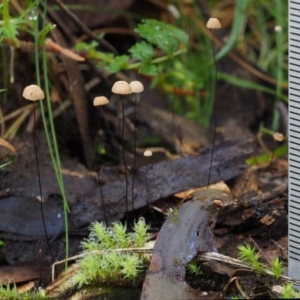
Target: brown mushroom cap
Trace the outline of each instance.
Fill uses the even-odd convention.
[[[143,155],[146,157],[148,157],[152,156],[152,151],[148,149],[146,150],[145,150]]]
[[[142,83],[139,81],[131,81],[133,82],[129,82],[131,83],[129,84],[133,93],[140,93],[144,91],[144,87]]]
[[[99,97],[95,97],[93,101],[93,105],[95,106],[99,106],[108,104],[109,102],[109,100],[104,96],[97,96]]]
[[[116,82],[115,82],[112,88],[112,92],[116,94],[124,95],[127,94],[131,94],[132,92],[130,85],[125,81],[118,81]]]
[[[210,18],[207,23],[206,26],[207,28],[212,29],[217,29],[221,28],[221,25],[220,21],[216,18]]]
[[[24,88],[26,89],[23,90],[23,94],[22,94],[24,98],[31,101],[35,101],[40,100],[45,98],[45,95],[43,91],[39,86],[35,85],[30,85]]]

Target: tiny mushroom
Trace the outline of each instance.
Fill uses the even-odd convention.
[[[129,82],[131,83],[129,84],[133,93],[140,93],[144,91],[144,87],[142,83],[139,81],[131,81],[133,82]]]
[[[125,81],[118,81],[116,82],[115,82],[112,88],[112,92],[115,94],[124,95],[129,94],[133,93],[132,92],[130,85]]]
[[[207,23],[206,26],[207,28],[212,29],[217,29],[221,28],[221,25],[220,21],[216,18],[210,18]]]
[[[104,96],[97,96],[99,97],[95,97],[93,101],[93,105],[95,106],[99,106],[108,104],[109,102],[109,100]]]
[[[24,88],[26,89],[23,90],[23,94],[22,94],[24,98],[31,101],[35,101],[40,100],[45,98],[45,95],[43,91],[39,86],[35,85],[30,85]]]
[[[145,150],[143,155],[146,157],[148,157],[152,156],[152,151],[148,149],[146,150]]]
[[[277,32],[281,32],[282,31],[282,27],[278,25],[277,24],[274,28],[274,31]]]
[[[276,131],[273,135],[274,140],[277,142],[282,142],[284,139],[284,135],[281,133],[277,132]]]

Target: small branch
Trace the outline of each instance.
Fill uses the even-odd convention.
[[[256,248],[267,263],[270,268],[272,266],[271,262],[264,253],[263,251],[255,241],[252,237],[249,237],[250,241],[254,244]]]
[[[74,60],[79,61],[83,61],[86,59],[85,58],[77,54],[71,50],[67,48],[63,47],[56,43],[52,40],[52,39],[48,38],[45,41],[45,47],[47,52],[59,53]],[[18,48],[24,51],[33,52],[35,48],[35,44],[32,42],[24,41],[16,39],[17,38],[11,39],[6,38],[2,40],[0,44],[2,44],[9,47]],[[40,45],[38,46],[39,50],[42,50],[44,45]]]
[[[284,182],[284,183],[277,187],[272,190],[265,193],[257,196],[251,199],[248,203],[251,206],[255,205],[256,202],[267,202],[277,197],[286,191],[288,187],[288,182]]]
[[[109,43],[106,40],[102,39],[101,39],[97,36],[87,27],[78,19],[76,15],[71,12],[66,5],[59,0],[55,0],[55,1],[60,7],[69,17],[75,24],[78,28],[84,32],[88,37],[96,41],[108,50],[114,53],[115,54],[117,54],[117,50]]]

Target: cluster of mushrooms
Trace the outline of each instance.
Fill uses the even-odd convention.
[[[134,93],[135,105],[136,103],[136,94],[144,91],[144,85],[139,81],[133,81],[129,83],[125,81],[116,81],[112,88],[112,93],[120,95],[122,105],[123,121],[121,143],[126,182],[126,191],[125,195],[126,199],[126,211],[128,211],[128,185],[127,170],[125,158],[123,141],[124,129],[124,96],[130,94]],[[45,95],[42,89],[37,85],[29,85],[24,89],[23,93],[23,97],[28,100],[33,101],[33,113],[35,108],[34,102],[45,98]],[[218,19],[214,18],[210,18],[207,23],[207,28],[214,30],[222,27]],[[109,104],[109,100],[104,96],[99,96],[94,98],[93,103],[94,106],[100,106]],[[136,148],[135,127],[134,125],[134,161],[133,170],[135,171]],[[144,153],[144,155],[147,159],[147,171],[148,169],[148,160],[151,155],[152,157],[152,152],[147,149]],[[132,188],[132,209],[134,209],[134,177],[133,175]],[[101,182],[99,182],[100,187],[101,191],[101,196],[103,202],[103,196],[102,193]],[[106,217],[104,212],[104,218],[106,223]],[[104,203],[102,202],[103,206],[103,211],[104,209]],[[213,158],[213,151],[212,153],[212,160]]]
[[[113,86],[112,89],[112,93],[122,96],[127,95],[134,93],[135,95],[144,91],[144,87],[142,83],[139,81],[133,81],[129,83],[125,81],[116,81]],[[93,105],[96,106],[100,106],[109,104],[109,100],[104,96],[98,96],[94,98]],[[147,149],[144,153],[144,156],[150,156],[153,154],[149,155],[151,151]]]

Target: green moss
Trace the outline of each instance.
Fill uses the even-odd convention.
[[[11,300],[32,300],[49,299],[51,299],[46,296],[45,290],[41,288],[34,291],[35,292],[30,291],[20,294],[19,293],[15,284],[11,285],[3,285],[5,286],[0,285],[0,299]]]
[[[113,251],[113,249],[132,248],[139,248],[144,246],[150,235],[147,233],[148,227],[142,217],[133,227],[133,232],[127,233],[127,225],[123,225],[119,222],[114,222],[111,227],[106,227],[103,223],[95,222],[91,224],[89,237],[82,243],[84,257],[77,261],[79,269],[72,278],[72,282],[80,288],[80,287],[97,282],[104,282],[107,284],[111,282],[116,282],[120,283],[133,280],[137,278],[145,263],[143,255],[139,253],[123,252],[119,252]],[[101,254],[98,254],[94,252],[96,250],[108,250]]]

